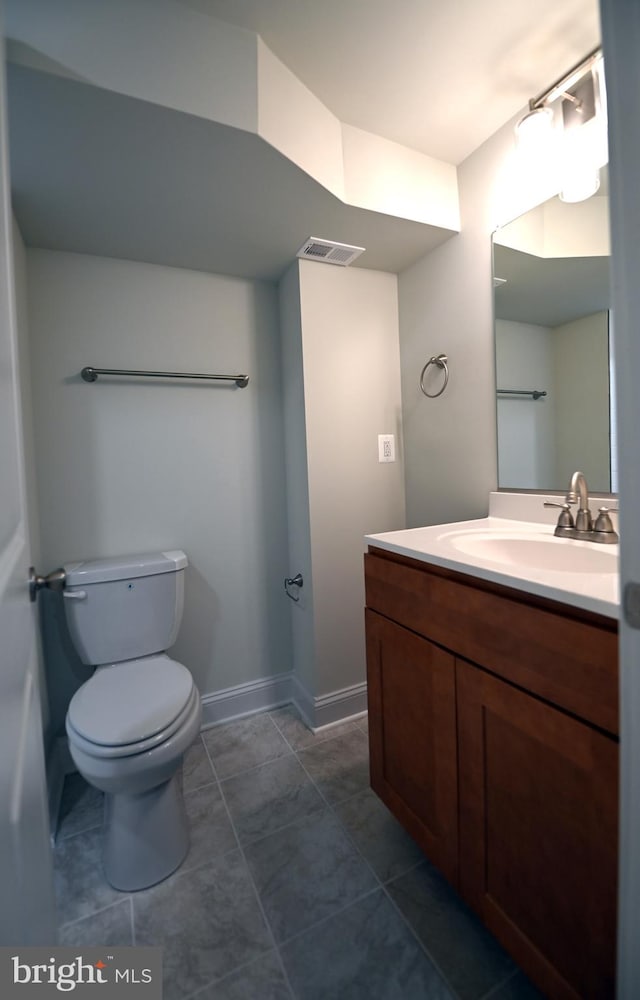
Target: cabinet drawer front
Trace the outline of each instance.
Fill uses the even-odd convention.
[[[462,893],[517,960],[550,997],[605,998],[614,997],[617,857],[617,741],[467,663],[457,661],[460,822],[460,881]]]
[[[370,553],[365,556],[366,601],[368,607],[572,713],[614,734],[618,732],[618,644],[616,623],[610,626],[571,617],[571,609],[561,605],[540,607],[527,603],[527,597],[505,588],[485,588],[460,575],[411,565]]]

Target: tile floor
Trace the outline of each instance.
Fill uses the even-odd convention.
[[[183,787],[191,828],[191,851],[178,872],[156,887],[133,894],[121,894],[106,884],[100,865],[101,796],[77,775],[67,777],[55,855],[55,873],[62,945],[162,945],[166,1000],[368,1000],[536,1000],[540,995],[427,860],[369,788],[366,719],[349,722],[314,736],[289,706],[206,730],[185,757]]]

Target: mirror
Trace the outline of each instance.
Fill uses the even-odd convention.
[[[610,331],[608,188],[605,177],[597,196],[581,203],[567,204],[555,197],[496,231],[493,238],[498,462],[498,484],[501,489],[532,489],[565,492],[572,472],[581,468],[592,492],[614,492],[618,487],[613,457],[612,394]]]

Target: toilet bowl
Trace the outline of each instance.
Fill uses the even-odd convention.
[[[181,784],[181,765],[184,753],[199,734],[201,719],[201,700],[189,670],[162,651],[174,641],[182,611],[182,578],[187,559],[181,551],[86,562],[65,567],[66,585],[63,594],[70,632],[83,662],[97,664],[93,676],[74,694],[67,713],[66,728],[71,756],[87,782],[105,793],[103,840],[103,861],[106,879],[117,889],[130,892],[156,884],[177,869],[189,851],[189,836]]]

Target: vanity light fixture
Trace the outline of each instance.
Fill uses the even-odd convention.
[[[539,151],[543,148],[550,152],[555,134],[560,162],[560,199],[567,202],[581,201],[596,193],[600,184],[599,169],[606,161],[606,116],[601,96],[603,81],[602,48],[598,46],[552,85],[529,102],[529,111],[516,123],[516,133],[520,148]]]

